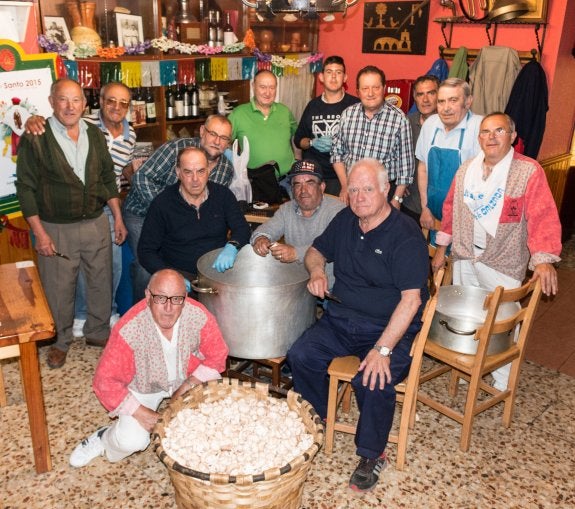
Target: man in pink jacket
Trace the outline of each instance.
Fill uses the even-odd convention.
[[[542,168],[535,160],[514,152],[512,144],[517,135],[513,120],[504,113],[491,113],[482,120],[479,132],[480,153],[459,168],[443,206],[441,230],[437,235],[438,249],[432,263],[434,271],[445,264],[445,249],[451,242],[453,258],[453,284],[481,287],[491,291],[498,285],[507,289],[519,287],[524,279],[528,268],[533,271],[533,279],[540,278],[544,295],[555,295],[558,290],[557,274],[553,264],[560,260],[561,244],[561,227],[557,209]],[[506,390],[510,367],[504,366],[493,372],[494,388]]]
[[[202,305],[186,296],[185,280],[177,271],[166,269],[153,274],[145,293],[145,298],[133,306],[114,327],[96,370],[93,383],[94,391],[111,418],[117,418],[111,424],[100,428],[78,445],[70,456],[70,465],[81,468],[97,457],[105,454],[109,462],[119,461],[135,452],[145,450],[150,443],[150,433],[159,417],[157,409],[163,399],[178,397],[196,384],[218,378],[224,369],[228,350],[215,319]]]

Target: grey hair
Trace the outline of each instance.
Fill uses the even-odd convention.
[[[370,168],[375,170],[378,180],[381,192],[385,192],[385,186],[389,183],[388,175],[387,171],[385,167],[381,162],[376,159],[372,158],[365,158],[355,162],[352,166],[348,176],[348,180],[353,171],[361,167],[365,167]]]
[[[471,88],[469,84],[465,80],[458,78],[447,78],[440,84],[439,89],[446,87],[456,88],[458,87],[462,89],[464,93],[465,98],[471,97]]]
[[[493,112],[484,116],[481,122],[481,125],[487,119],[491,117],[497,116],[501,116],[505,117],[507,121],[509,126],[510,132],[515,132],[516,130],[516,126],[514,121],[508,114],[501,112]]]

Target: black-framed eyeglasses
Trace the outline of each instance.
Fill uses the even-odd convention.
[[[174,305],[183,305],[185,300],[185,296],[178,295],[176,296],[168,296],[156,294],[152,294],[150,290],[150,294],[155,305],[156,304],[165,305],[168,300]]]
[[[206,131],[211,137],[215,138],[219,138],[222,142],[226,143],[230,143],[231,142],[231,138],[227,136],[223,135],[219,135],[217,132],[210,130],[209,131],[206,127]]]

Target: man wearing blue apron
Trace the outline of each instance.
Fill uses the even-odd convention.
[[[422,209],[420,221],[422,227],[432,230],[434,219],[442,219],[442,206],[454,176],[461,163],[477,154],[480,149],[478,141],[479,127],[482,117],[474,114],[470,111],[472,100],[470,87],[465,81],[457,78],[449,78],[441,83],[438,92],[437,113],[429,117],[423,124],[417,144],[415,154],[418,161],[417,177]]]

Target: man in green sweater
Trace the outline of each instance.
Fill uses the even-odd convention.
[[[49,99],[54,115],[48,119],[45,135],[39,137],[27,134],[21,139],[18,153],[16,189],[22,212],[34,234],[40,275],[56,327],[57,341],[48,351],[47,364],[51,369],[63,366],[71,343],[77,275],[80,268],[84,271],[87,283],[87,301],[88,315],[84,329],[87,345],[103,346],[109,335],[112,287],[111,242],[108,219],[102,212],[107,203],[114,217],[115,243],[120,244],[125,240],[127,232],[121,217],[119,196],[115,180],[114,167],[103,135],[97,127],[88,124],[81,119],[86,101],[82,88],[73,80],[65,78],[53,82]]]

